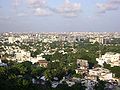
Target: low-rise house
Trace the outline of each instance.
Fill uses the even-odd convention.
[[[101,44],[105,44],[105,40],[104,37],[93,37],[95,38],[90,38],[89,41],[90,42],[93,44],[96,42],[100,43]]]
[[[94,90],[94,86],[99,82],[88,79],[81,79],[81,83],[83,87],[84,86],[87,88],[84,90]]]
[[[25,50],[20,50],[20,51],[15,53],[15,57],[18,62],[20,62],[29,61],[31,56],[31,53],[29,52],[23,51]]]
[[[36,63],[41,67],[45,67],[46,68],[48,64],[48,61],[46,60],[40,60]]]
[[[88,72],[88,65],[89,67],[88,62],[89,61],[81,59],[77,59],[77,69],[75,70],[77,74],[81,73],[79,74],[85,74],[83,73],[87,74]]]
[[[56,88],[60,83],[59,79],[57,78],[59,77],[54,77],[52,81],[51,82],[51,86],[52,88]]]
[[[0,66],[7,66],[7,64],[3,63],[2,62],[0,58]]]
[[[75,83],[74,81],[68,81],[70,80],[66,81],[66,82],[68,85],[70,87],[76,84]]]
[[[97,60],[95,61],[98,61],[98,64],[102,66],[103,66],[104,63],[110,64],[112,68],[113,67],[116,66],[120,66],[120,54],[118,53],[108,52],[106,53],[100,57],[95,59]]]
[[[31,56],[30,61],[30,63],[31,61],[33,65],[34,64],[38,62],[39,60],[36,58],[32,58]]]
[[[38,60],[45,60],[46,62],[45,57],[44,59],[41,55],[43,54],[39,55],[37,55],[37,57],[32,58],[31,56],[30,61],[30,63],[31,61],[33,65],[34,64],[38,62],[40,61]]]
[[[89,71],[89,75],[93,77],[94,76],[95,77],[99,77],[100,80],[108,80],[113,79],[113,75],[109,70],[104,68],[101,68],[97,67],[99,68],[90,69]]]

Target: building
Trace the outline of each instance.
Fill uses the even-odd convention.
[[[102,37],[93,37],[95,38],[90,38],[89,41],[90,42],[94,44],[96,42],[100,43],[101,44],[105,44],[105,39]]]
[[[7,64],[3,63],[2,62],[0,58],[0,66],[7,66]]]
[[[40,60],[36,63],[41,67],[45,67],[45,69],[48,65],[48,61],[44,60]]]
[[[15,41],[15,37],[8,37],[8,42],[10,43],[14,43]]]
[[[104,68],[101,68],[97,67],[99,68],[90,69],[89,72],[89,76],[94,77],[92,76],[97,77],[99,77],[100,80],[108,80],[113,79],[113,75],[109,70]]]
[[[21,51],[15,53],[15,59],[19,62],[29,61],[31,56],[31,53],[23,50],[19,50]]]
[[[88,67],[88,61],[86,60],[81,59],[77,59],[77,64],[78,68],[83,69],[89,68]]]
[[[103,66],[104,63],[110,64],[112,68],[113,67],[116,66],[120,66],[120,54],[118,53],[108,52],[106,53],[100,57],[95,59],[97,60],[95,61],[98,61],[98,64],[102,66]]]
[[[89,61],[81,59],[77,59],[77,69],[75,70],[77,74],[78,73],[82,73],[81,74],[89,72],[88,71],[88,65],[89,67],[88,62]]]
[[[39,60],[47,61],[45,60],[46,59],[42,57],[43,54],[39,54],[41,55],[37,55],[37,57],[32,58],[31,56],[30,61],[30,63],[31,61],[33,65],[34,64],[38,62],[39,62]]]

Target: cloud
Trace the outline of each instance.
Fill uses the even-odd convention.
[[[22,0],[13,0],[13,6],[16,7],[20,5],[21,1]]]
[[[68,0],[65,0],[63,4],[64,5],[62,5],[55,10],[62,15],[69,16],[77,16],[81,9],[80,3],[72,3]]]
[[[4,17],[4,12],[2,6],[0,6],[0,16],[2,16],[3,15]]]
[[[120,4],[120,0],[112,0],[109,2],[116,4]]]
[[[46,16],[50,15],[50,11],[47,4],[47,0],[27,0],[27,2],[30,7],[31,8],[32,8],[34,15],[41,16]]]
[[[35,15],[40,16],[46,16],[50,15],[50,11],[43,8],[36,8],[35,11]]]
[[[12,18],[10,16],[0,16],[0,21],[8,21]]]
[[[30,11],[31,9],[32,11],[33,16],[34,15],[43,16],[51,15],[50,14],[48,9],[47,0],[24,0],[26,1],[23,0],[24,3],[25,1],[26,6],[30,6],[28,7]],[[19,7],[22,0],[13,0],[13,3],[12,3],[15,9],[18,8],[18,5]],[[27,13],[22,12],[24,13],[19,13],[18,11],[17,16],[22,17],[23,16],[27,16]]]
[[[17,16],[20,17],[28,16],[28,14],[24,12],[20,12],[22,13],[17,13]]]
[[[41,16],[47,16],[52,14],[53,13],[58,13],[59,14],[68,17],[66,16],[70,17],[73,17],[78,16],[81,10],[81,6],[80,3],[73,3],[69,1],[71,0],[64,0],[64,3],[59,7],[55,8],[51,8],[48,4],[48,2],[47,4],[48,0],[26,0],[26,4],[28,5],[25,5],[29,7],[26,7],[30,10],[32,10],[32,14],[34,15]],[[13,0],[13,4],[15,7],[16,9],[19,5],[20,7],[20,4],[22,0]],[[16,15],[21,17],[22,16],[28,16],[24,13],[19,13]]]
[[[41,7],[46,7],[47,5],[47,1],[45,0],[27,0],[28,3],[30,7],[36,8]]]
[[[97,3],[96,5],[98,9],[99,7],[99,13],[105,13],[107,11],[118,10],[120,7],[120,0],[111,0],[105,3]]]
[[[62,13],[61,15],[65,16],[66,17],[75,17],[79,15],[73,12],[70,13]]]

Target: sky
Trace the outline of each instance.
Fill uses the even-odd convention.
[[[119,32],[120,30],[120,0],[0,0],[0,32]]]

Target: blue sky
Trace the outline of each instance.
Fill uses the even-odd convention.
[[[103,32],[111,32],[118,31],[119,33],[120,25],[120,0],[0,0],[0,32],[55,32],[62,32],[66,31],[67,32],[74,31],[84,32],[88,31]]]

